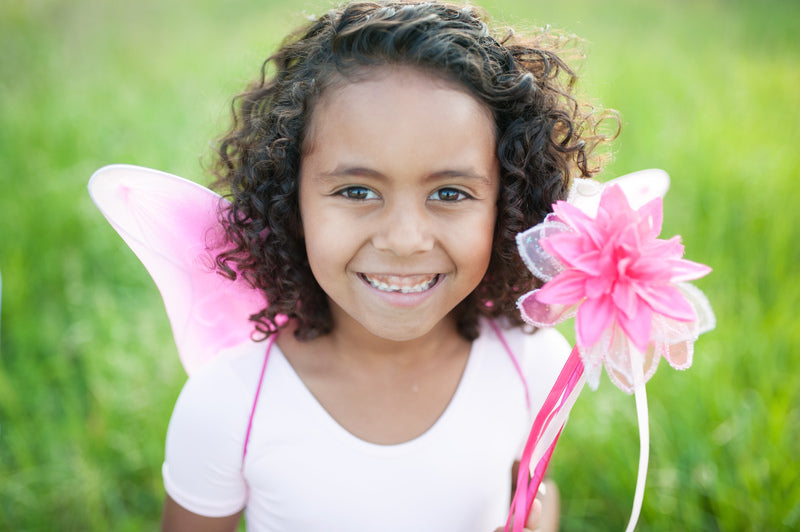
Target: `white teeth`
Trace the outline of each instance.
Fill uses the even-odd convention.
[[[406,294],[411,293],[416,293],[425,291],[431,288],[438,280],[438,274],[426,278],[412,285],[404,284],[402,285],[391,282],[399,278],[390,278],[390,276],[371,277],[363,273],[362,276],[370,285],[379,290],[387,292],[397,292]],[[418,279],[422,276],[414,276]]]

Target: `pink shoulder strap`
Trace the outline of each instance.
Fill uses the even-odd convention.
[[[267,344],[263,361],[251,410],[249,417],[244,441],[242,459],[242,469],[244,466],[244,461],[246,457],[249,440],[251,434],[252,426],[259,397],[262,386],[271,348],[275,342],[276,334],[272,334],[267,340]]]
[[[516,356],[512,350],[501,330],[494,320],[488,320],[491,326],[510,358],[522,382],[524,388],[527,408],[530,411],[532,407],[528,385],[527,381]]]

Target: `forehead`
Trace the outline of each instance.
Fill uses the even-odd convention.
[[[391,124],[396,132],[420,125],[424,117],[438,117],[441,126],[469,126],[469,131],[477,135],[489,135],[494,143],[496,130],[494,118],[488,106],[472,94],[467,87],[456,81],[416,67],[403,65],[384,65],[363,68],[346,76],[337,75],[326,85],[321,94],[312,104],[303,145],[303,152],[307,153],[314,150],[320,134],[324,135],[331,125],[341,125],[345,122],[366,122]],[[440,129],[435,127],[430,133],[434,133]],[[418,130],[408,134],[420,134]]]
[[[416,69],[393,67],[372,72],[366,77],[344,83],[325,92],[314,110],[300,165],[301,192],[307,179],[318,179],[333,175],[369,175],[386,177],[394,186],[422,184],[436,176],[473,176],[485,184],[486,193],[495,194],[499,185],[499,165],[496,155],[495,125],[488,108],[460,87]]]

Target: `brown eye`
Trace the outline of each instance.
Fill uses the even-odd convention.
[[[454,202],[470,198],[467,194],[458,189],[452,188],[443,188],[434,192],[429,198],[430,199],[447,202]]]
[[[338,193],[348,199],[357,200],[362,200],[373,199],[377,197],[375,193],[369,189],[365,187],[359,186],[353,186],[345,188]]]

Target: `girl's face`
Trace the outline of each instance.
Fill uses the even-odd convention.
[[[456,86],[409,67],[381,67],[365,79],[328,89],[314,108],[301,164],[299,201],[307,252],[312,273],[329,298],[336,335],[345,328],[395,341],[413,340],[433,331],[482,280],[490,261],[499,183],[493,119],[481,102]]]

